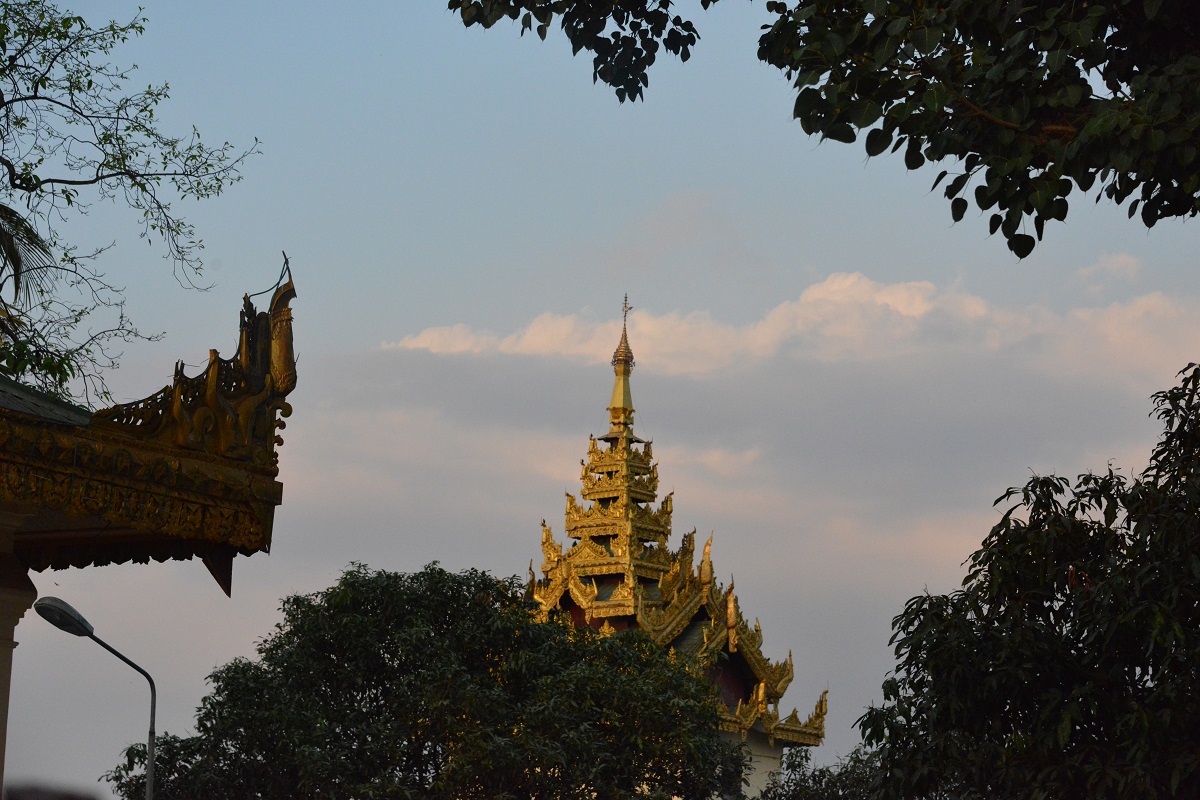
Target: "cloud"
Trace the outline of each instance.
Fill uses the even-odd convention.
[[[1158,388],[1200,350],[1200,331],[1194,324],[1200,305],[1195,298],[1152,293],[1104,306],[1077,307],[1061,313],[1039,305],[1000,307],[954,287],[942,289],[927,281],[880,283],[858,273],[835,273],[806,288],[797,299],[780,303],[746,325],[733,325],[716,319],[707,311],[653,313],[635,310],[629,317],[630,338],[639,364],[650,372],[699,378],[730,370],[745,370],[781,355],[808,361],[833,363],[864,362],[956,352],[1013,352],[1043,372],[1119,382],[1139,390]],[[578,315],[546,312],[516,332],[503,336],[461,325],[430,328],[381,345],[384,349],[422,351],[435,354],[520,355],[597,364],[607,362],[619,334],[619,322],[592,322]],[[1080,274],[1136,277],[1139,261],[1118,253],[1101,259]]]
[[[1045,368],[1139,388],[1165,389],[1174,374],[1200,355],[1200,331],[1195,322],[1200,308],[1194,299],[1170,297],[1159,291],[1103,307],[1073,309],[1055,325],[1055,343],[1053,349],[1043,356],[1042,363]]]
[[[677,445],[659,448],[655,451],[660,458],[684,468],[695,466],[713,476],[720,478],[729,478],[743,474],[754,465],[761,461],[762,452],[758,447],[738,450],[723,448],[695,448]]]
[[[432,327],[394,342],[382,342],[381,347],[386,350],[423,350],[439,355],[500,353],[550,357],[560,357],[592,363],[602,363],[608,360],[619,336],[620,326],[614,322],[598,324],[587,323],[575,316],[545,313],[536,318],[523,329],[506,337],[499,337],[489,332],[477,332],[462,323],[447,327]]]
[[[578,468],[572,466],[586,450],[586,435],[562,436],[512,428],[494,423],[452,417],[437,409],[396,409],[328,411],[319,415],[322,424],[290,438],[288,490],[296,494],[299,505],[346,510],[372,505],[397,509],[422,500],[427,492],[449,492],[462,498],[480,486],[501,487],[500,491],[481,493],[490,497],[504,495],[503,488],[521,484],[567,485],[577,478]]]
[[[830,276],[738,325],[701,310],[661,313],[638,309],[628,323],[640,369],[634,386],[639,435],[654,440],[663,494],[675,490],[673,547],[694,527],[702,540],[715,531],[713,557],[722,580],[735,573],[745,613],[762,619],[772,658],[796,649],[797,683],[784,702],[806,709],[826,686],[832,689],[831,742],[841,748],[854,739],[851,725],[892,665],[888,622],[914,593],[952,591],[963,577],[963,563],[998,517],[991,500],[1033,471],[1070,473],[1145,456],[1148,407],[1126,389],[1190,347],[1186,322],[1196,302],[1186,297],[1148,294],[1125,302],[1067,310],[988,302],[961,289],[928,282],[885,283],[851,273]],[[576,492],[588,433],[603,432],[612,374],[607,366],[621,323],[555,312],[498,334],[463,324],[422,330],[379,351],[309,367],[324,380],[305,384],[296,399],[303,423],[288,428],[281,459],[286,494],[272,560],[277,570],[361,561],[380,567],[411,570],[434,558],[453,569],[476,564],[506,575],[537,568],[541,518],[563,542],[563,491]]]
[[[1095,297],[1100,295],[1114,282],[1132,283],[1139,275],[1142,265],[1141,260],[1127,253],[1102,254],[1094,263],[1077,270],[1074,276],[1075,283],[1084,285],[1088,296]]]
[[[939,292],[931,282],[880,284],[858,273],[837,273],[807,288],[797,300],[779,304],[759,320],[743,327],[715,321],[708,311],[670,312],[660,315],[636,310],[629,318],[630,335],[640,364],[666,374],[700,376],[727,369],[748,359],[758,363],[789,347],[813,359],[832,361],[880,357],[895,352],[895,347],[880,348],[888,342],[905,348],[918,334],[924,320],[943,318],[970,322],[987,317],[987,306],[981,299],[952,292]],[[511,354],[563,358],[601,364],[609,359],[620,331],[617,322],[593,323],[576,316],[546,312],[522,329],[505,337],[459,324],[428,329],[382,345],[383,349],[422,350],[437,354]]]

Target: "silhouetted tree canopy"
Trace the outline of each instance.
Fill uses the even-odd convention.
[[[1059,477],[1034,477],[1023,488],[1008,490],[997,503],[1016,499],[973,556],[961,591],[913,598],[893,623],[898,667],[883,687],[884,703],[860,719],[865,741],[878,749],[882,771],[882,798],[924,798],[940,788],[966,798],[1196,798],[1200,790],[1200,620],[1200,366],[1182,371],[1179,385],[1154,397],[1154,413],[1165,428],[1146,469],[1133,479],[1114,472],[1081,475],[1074,483]]]
[[[349,569],[334,586],[320,593],[286,598],[283,621],[258,647],[258,660],[235,659],[211,674],[211,691],[198,709],[194,737],[164,737],[155,754],[157,800],[212,798],[271,800],[303,798],[648,798],[740,796],[743,753],[717,731],[718,713],[713,687],[639,632],[605,636],[561,622],[534,623],[523,585],[475,571],[451,574],[433,565],[416,574],[377,573],[360,566]],[[143,798],[145,745],[135,745],[108,776],[120,798]]]

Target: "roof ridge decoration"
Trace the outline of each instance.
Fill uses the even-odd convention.
[[[240,316],[239,348],[231,359],[222,359],[216,349],[210,350],[207,367],[195,376],[186,375],[183,361],[177,362],[173,382],[147,398],[98,410],[92,416],[92,425],[150,442],[250,464],[272,477],[278,473],[276,447],[283,441],[276,433],[293,410],[284,398],[295,388],[297,377],[292,338],[292,317],[290,303],[297,295],[288,269],[286,282],[276,287],[267,311],[259,312],[246,294]]]
[[[781,719],[777,705],[794,676],[793,656],[776,663],[763,656],[761,624],[748,625],[741,612],[732,579],[727,588],[715,580],[712,559],[713,535],[709,537],[696,564],[695,530],[683,535],[677,552],[669,549],[674,494],[668,493],[656,507],[659,475],[651,444],[633,434],[633,409],[629,378],[635,364],[626,329],[630,307],[626,295],[620,341],[613,356],[614,382],[607,434],[589,437],[586,457],[581,460],[579,497],[567,492],[564,518],[567,537],[576,541],[566,550],[543,519],[541,580],[531,572],[528,593],[545,617],[558,609],[567,612],[575,624],[606,632],[639,626],[658,643],[679,652],[716,683],[724,701],[721,728],[745,736],[753,729],[784,745],[818,745],[824,737],[825,694],[808,720],[801,722],[796,711]]]

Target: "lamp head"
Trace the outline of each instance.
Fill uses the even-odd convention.
[[[59,629],[77,636],[91,636],[94,630],[93,626],[75,609],[63,600],[55,597],[44,597],[37,600],[34,604],[34,609],[45,619]]]

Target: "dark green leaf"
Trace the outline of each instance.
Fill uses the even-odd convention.
[[[855,141],[856,135],[852,126],[847,123],[837,123],[830,126],[823,131],[823,137],[845,143],[851,143]]]
[[[1019,258],[1026,258],[1033,250],[1036,243],[1034,237],[1024,234],[1016,234],[1009,237],[1007,241],[1009,249]]]
[[[911,140],[909,145],[906,149],[904,159],[906,167],[910,170],[915,170],[920,168],[925,163],[925,159],[920,150],[920,146],[916,146]]]
[[[887,130],[876,128],[868,131],[866,137],[865,145],[868,156],[875,156],[881,154],[887,149],[891,142],[892,136]]]
[[[955,222],[961,221],[968,207],[968,203],[966,199],[959,197],[953,200],[951,204],[952,217]]]

